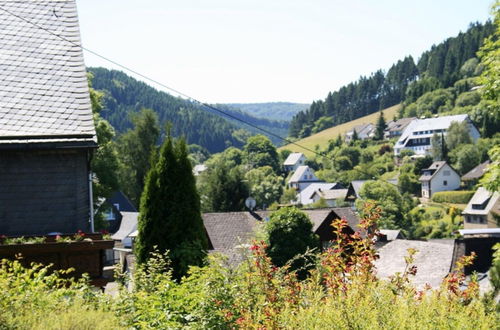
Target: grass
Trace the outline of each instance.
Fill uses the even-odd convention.
[[[349,131],[356,126],[365,123],[371,123],[375,124],[380,113],[376,112],[375,113],[365,116],[343,124],[326,129],[320,132],[300,140],[295,143],[313,150],[317,144],[321,149],[325,149],[328,141],[335,138],[340,134],[342,135]],[[402,105],[396,105],[382,110],[386,121],[390,121],[397,113],[401,106]],[[295,152],[301,152],[308,157],[313,156],[313,153],[298,146],[293,144],[289,144],[281,147],[278,150],[286,149]]]

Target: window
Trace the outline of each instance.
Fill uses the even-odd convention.
[[[444,180],[443,183],[444,186],[447,186],[447,180]]]

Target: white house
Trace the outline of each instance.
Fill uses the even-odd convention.
[[[283,163],[285,171],[289,172],[292,171],[296,171],[299,166],[305,165],[305,162],[307,159],[303,153],[291,153]]]
[[[321,199],[325,200],[326,204],[330,207],[337,207],[337,201],[340,200],[344,201],[347,195],[348,189],[333,189],[329,190],[316,190],[311,197],[314,203],[315,202],[319,201]]]
[[[352,130],[348,131],[345,135],[345,141],[348,142],[352,141],[354,133],[356,130],[356,134],[359,140],[362,140],[374,137],[375,127],[372,123],[366,123],[368,124],[363,124],[355,126]]]
[[[410,122],[397,142],[394,147],[394,153],[397,157],[403,149],[412,150],[417,155],[426,155],[430,154],[432,146],[431,143],[432,136],[435,134],[442,134],[445,136],[450,125],[454,122],[461,122],[466,121],[468,124],[470,136],[474,142],[480,137],[480,133],[471,121],[467,114],[463,114],[459,115],[456,115],[425,119],[416,119]]]
[[[343,187],[338,183],[312,183],[298,194],[298,202],[303,205],[306,205],[314,203],[314,201],[311,197],[315,191],[320,190],[324,191],[334,189],[338,189]]]
[[[460,186],[460,177],[457,172],[444,161],[437,161],[433,162],[429,168],[422,170],[423,173],[419,180],[421,181],[422,197],[427,198],[431,198],[434,193],[442,191],[450,191],[458,189]]]
[[[313,170],[306,165],[302,165],[304,166],[299,166],[290,179],[289,178],[288,184],[290,188],[295,188],[299,192],[300,192],[313,183],[322,182],[322,181],[318,179],[315,175]]]
[[[500,215],[500,192],[491,192],[482,187],[480,187],[473,196],[465,209],[462,213],[464,217],[464,229],[475,229],[494,228],[498,227],[497,220]]]

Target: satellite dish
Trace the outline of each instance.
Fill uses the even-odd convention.
[[[253,210],[255,208],[256,204],[256,200],[252,197],[248,197],[245,201],[245,203],[246,207],[250,210]]]

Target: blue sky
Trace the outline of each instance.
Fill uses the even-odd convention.
[[[466,29],[471,22],[488,20],[491,0],[358,0],[344,1],[302,0],[222,0],[206,1],[184,0],[77,0],[83,45],[88,48],[204,102],[216,103],[288,101],[308,103],[325,97],[327,93],[378,69],[388,69],[391,64],[410,54],[415,58],[435,44]],[[84,53],[87,66],[114,67],[91,54]]]

